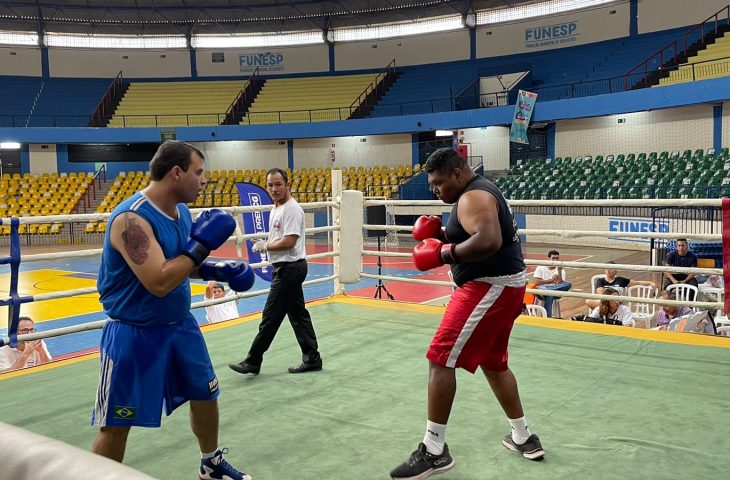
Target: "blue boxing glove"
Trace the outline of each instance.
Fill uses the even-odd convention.
[[[232,235],[236,227],[236,223],[234,218],[231,214],[219,209],[211,209],[201,213],[192,226],[190,234],[190,238],[181,253],[191,258],[196,265],[200,265],[211,252],[224,244],[227,239]]]
[[[203,280],[213,280],[226,282],[233,291],[240,292],[250,290],[254,283],[255,278],[254,273],[246,261],[234,260],[224,260],[220,261],[208,260],[201,264],[198,271],[200,276]]]

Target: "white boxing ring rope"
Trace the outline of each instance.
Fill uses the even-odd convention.
[[[107,320],[96,321],[28,334],[17,335],[18,341],[30,341],[99,329],[103,328]],[[107,220],[111,213],[95,214],[65,215],[19,217],[19,224],[51,223],[72,221],[77,222]],[[88,249],[76,251],[23,255],[20,263],[72,258],[81,258],[101,255],[103,249]],[[29,296],[34,302],[58,299],[97,293],[96,286],[78,289],[53,292]],[[194,309],[267,294],[269,289],[241,292],[218,299],[205,300],[193,303],[190,308]],[[230,238],[239,250],[245,240],[252,239],[266,238],[269,233],[242,234],[240,228],[240,220],[237,216],[237,228]],[[234,215],[247,212],[272,210],[273,206],[236,207],[217,207]],[[330,207],[339,212],[339,202],[326,201],[300,204],[303,209],[311,209]],[[303,282],[304,286],[338,281],[339,276],[335,274]],[[308,260],[324,258],[338,258],[340,253],[336,250],[307,255]],[[305,228],[305,233],[309,234],[325,232],[339,232],[340,228],[335,226]],[[253,269],[272,265],[268,261],[249,264]],[[0,337],[0,345],[9,344],[9,337]],[[190,209],[193,217],[206,209]],[[10,224],[10,218],[1,218],[1,224]],[[12,297],[5,297],[0,300],[8,301]]]
[[[362,278],[437,286],[454,286],[453,282],[370,274],[362,271],[362,257],[366,255],[373,256],[410,258],[412,253],[363,250],[362,245],[362,229],[401,231],[405,232],[412,231],[413,226],[385,225],[373,225],[362,222],[364,207],[374,205],[451,208],[440,201],[364,200],[359,192],[346,191],[335,201],[303,203],[302,207],[307,209],[327,207],[333,209],[335,222],[333,226],[306,228],[307,233],[332,232],[336,235],[347,236],[349,242],[353,238],[355,228],[359,229],[357,236],[361,242],[357,249],[359,258],[353,258],[352,254],[343,255],[342,251],[348,242],[336,243],[332,251],[309,255],[307,259],[334,257],[335,274],[304,282],[305,285],[330,282],[355,283]],[[663,199],[659,200],[617,200],[607,204],[605,200],[573,200],[551,201],[516,200],[509,203],[515,206],[590,206],[613,207],[681,206],[685,207],[698,206],[720,207],[721,199]],[[526,229],[519,232],[523,235],[542,235],[561,236],[565,238],[618,236],[630,238],[655,238],[660,239],[675,238],[679,235],[688,239],[716,241],[722,239],[721,234],[707,234],[640,232],[568,231],[539,229]],[[667,272],[721,275],[723,269],[626,265],[584,262],[559,262],[526,259],[526,265],[565,266],[573,268],[611,269],[660,273]],[[661,305],[688,305],[697,307],[717,309],[724,307],[721,302],[685,302],[623,296],[612,296],[574,292],[528,289],[527,292],[542,295],[591,299],[609,299]],[[105,320],[18,336],[18,340],[31,340],[101,328]],[[47,223],[69,221],[69,217],[76,222],[107,219],[110,213],[55,216],[21,217],[20,224]],[[21,262],[86,257],[102,254],[100,248],[81,251],[26,255],[22,257]],[[33,295],[33,302],[96,293],[95,287]],[[265,294],[268,289],[254,291],[242,292],[220,299],[212,299],[194,303],[192,309]],[[265,238],[267,234],[241,234],[240,223],[231,239],[239,250],[245,240]],[[251,207],[222,207],[233,214],[270,210],[273,206],[255,206]],[[350,269],[346,279],[340,278],[338,271],[342,268]],[[254,268],[268,266],[267,261],[250,265]],[[191,213],[196,214],[206,209],[192,209]],[[360,208],[359,212],[354,212],[353,205]],[[1,223],[6,224],[10,219],[3,218]],[[352,274],[353,267],[357,269],[356,275]]]
[[[608,203],[604,200],[563,200],[559,201],[533,200],[513,200],[509,202],[511,206],[568,207],[672,207],[722,207],[722,199],[659,199],[625,200],[621,199]],[[570,231],[551,229],[520,229],[520,235],[543,236],[556,236],[566,238],[595,237],[605,237],[669,239],[680,237],[690,240],[722,241],[722,234],[669,233],[661,232]],[[577,268],[609,269],[661,273],[671,272],[676,273],[722,275],[724,270],[716,268],[696,268],[577,262],[567,262],[525,259],[525,264],[529,266],[559,266]],[[648,304],[700,307],[710,309],[724,309],[724,302],[689,302],[665,300],[653,298],[607,295],[591,293],[569,292],[527,288],[525,292],[543,296],[565,297],[633,302]],[[441,207],[446,209],[452,207],[438,200],[419,201],[409,200],[365,200],[363,206]],[[362,278],[439,286],[455,286],[452,282],[419,279],[361,273]],[[413,226],[364,224],[363,228],[370,230],[383,230],[408,232],[413,230]],[[363,249],[360,253],[364,256],[399,257],[406,258],[413,256],[409,252],[391,252],[368,250]]]

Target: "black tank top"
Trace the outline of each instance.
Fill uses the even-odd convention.
[[[515,274],[525,269],[517,225],[515,221],[510,207],[500,191],[496,186],[480,175],[476,175],[467,185],[459,197],[470,190],[485,190],[496,198],[499,210],[498,215],[502,238],[502,247],[491,256],[483,260],[472,262],[455,263],[451,268],[455,283],[460,286],[469,281],[485,276],[494,277]],[[464,230],[458,219],[458,198],[452,209],[446,228],[446,235],[449,243],[457,244],[465,241],[472,236]]]

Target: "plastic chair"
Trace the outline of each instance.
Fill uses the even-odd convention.
[[[591,277],[591,293],[594,294],[596,293],[596,286],[598,279],[600,279],[605,278],[605,274],[599,274]],[[592,309],[588,307],[589,314],[591,313]]]
[[[687,302],[695,300],[699,298],[698,296],[699,292],[698,288],[693,285],[687,284],[672,284],[667,287],[667,291],[674,292],[676,297],[677,301]],[[698,311],[696,308],[692,307],[694,311]]]
[[[547,312],[543,306],[532,304],[526,304],[527,315],[535,317],[543,317],[548,318]]]
[[[730,326],[717,326],[716,329],[717,335],[721,336],[730,337]]]
[[[655,314],[656,308],[656,304],[637,302],[632,301],[628,303],[633,317],[637,320],[642,320],[645,324],[645,328],[651,328],[651,321]],[[651,299],[656,298],[656,290],[650,286],[638,285],[628,287],[627,296]]]

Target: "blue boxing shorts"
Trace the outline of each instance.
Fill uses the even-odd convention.
[[[215,399],[219,394],[218,384],[202,334],[195,318],[191,315],[178,323],[160,326],[139,326],[114,320],[107,321],[103,329],[100,348],[101,360],[101,372],[95,405],[90,424],[101,426],[127,426],[160,427],[163,407],[168,416],[179,406],[189,400],[205,401]]]

